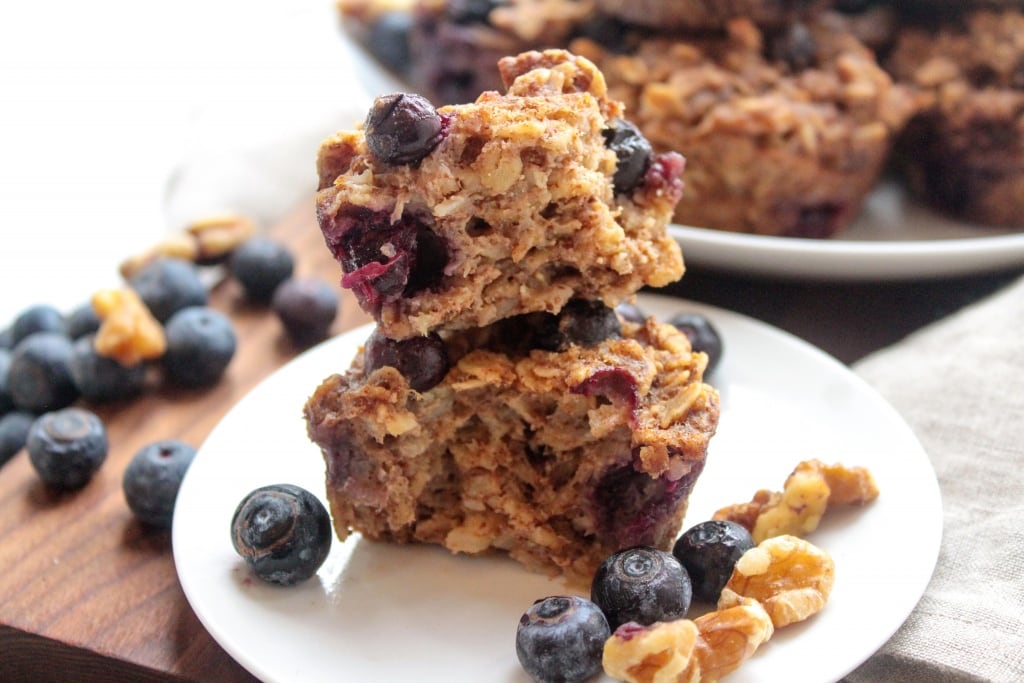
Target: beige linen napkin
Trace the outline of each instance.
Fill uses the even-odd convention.
[[[933,577],[923,597],[906,622],[882,649],[845,679],[848,683],[989,681],[1010,683],[1024,681],[1024,400],[1024,278],[980,302],[858,362],[853,368],[895,406],[917,435],[929,455],[941,486],[944,520],[942,545]],[[915,529],[903,528],[893,519],[892,533],[913,534]]]

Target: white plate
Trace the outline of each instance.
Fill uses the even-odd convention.
[[[865,201],[857,218],[843,232],[831,239],[796,239],[733,233],[698,227],[672,225],[669,231],[683,248],[687,266],[758,276],[838,281],[891,281],[971,275],[1024,266],[1024,223],[1017,230],[990,228],[955,220],[933,211],[910,199],[898,183],[888,180],[879,183]],[[408,89],[407,85],[383,68],[344,31],[339,31],[339,38],[353,63],[359,80],[371,96]]]
[[[324,469],[319,451],[306,438],[301,409],[305,399],[326,375],[344,369],[369,330],[364,327],[329,341],[295,359],[242,399],[210,434],[188,472],[178,497],[172,545],[181,585],[200,620],[223,648],[256,676],[273,683],[351,680],[394,681],[527,681],[514,654],[514,635],[519,616],[538,597],[567,592],[562,582],[532,574],[505,557],[479,558],[452,555],[438,547],[378,545],[355,537],[335,545],[316,578],[294,588],[277,588],[255,578],[232,550],[229,528],[235,506],[252,488],[273,483],[294,483],[322,495]],[[723,396],[720,427],[691,500],[686,526],[708,517],[719,506],[747,500],[757,488],[779,487],[798,460],[811,458],[868,466],[877,478],[882,495],[870,506],[831,513],[810,539],[833,554],[837,568],[834,592],[824,611],[807,622],[781,630],[729,679],[734,683],[781,680],[820,683],[839,679],[878,649],[908,616],[928,583],[939,548],[942,514],[937,483],[926,454],[908,427],[885,401],[837,361],[794,337],[740,315],[674,299],[641,297],[641,305],[659,317],[685,309],[708,313],[724,335],[727,353],[712,380]]]

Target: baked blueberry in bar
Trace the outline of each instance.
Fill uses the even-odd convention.
[[[682,253],[666,229],[682,191],[683,157],[673,152],[654,153],[642,135],[624,119],[623,105],[608,97],[604,78],[591,62],[560,49],[503,58],[499,65],[508,92],[485,91],[474,103],[433,108],[426,99],[406,92],[378,98],[361,129],[336,134],[321,145],[318,157],[317,217],[327,245],[343,269],[342,286],[351,289],[386,337],[397,340],[437,331],[482,327],[501,319],[530,312],[557,313],[571,298],[598,299],[612,307],[645,286],[659,287],[677,280],[683,273]]]
[[[642,543],[669,549],[680,528],[690,492],[702,470],[719,414],[719,395],[702,381],[706,355],[692,352],[686,335],[651,318],[643,324],[622,321],[599,301],[574,300],[558,314],[533,313],[499,321],[487,327],[396,341],[383,338],[377,328],[348,371],[326,378],[304,407],[310,436],[322,449],[327,466],[326,485],[336,532],[342,541],[355,531],[372,540],[436,543],[454,552],[472,554],[502,551],[531,569],[588,582],[600,561],[616,550]]]

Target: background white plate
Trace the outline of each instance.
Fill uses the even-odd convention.
[[[305,399],[326,375],[344,369],[370,329],[364,327],[330,340],[295,359],[241,400],[206,439],[179,493],[173,532],[174,555],[182,587],[197,615],[216,640],[245,667],[267,682],[362,680],[383,681],[526,681],[514,654],[514,635],[519,616],[536,598],[567,591],[563,583],[533,574],[504,557],[470,558],[432,547],[374,544],[355,537],[335,546],[316,577],[297,587],[279,588],[264,584],[250,573],[230,546],[230,519],[239,501],[253,488],[270,483],[295,483],[323,496],[323,465],[318,449],[307,440],[301,410]],[[902,624],[927,585],[938,553],[942,516],[938,486],[926,454],[903,420],[874,391],[835,360],[794,337],[737,314],[674,299],[641,297],[640,305],[660,318],[684,309],[708,313],[725,338],[726,354],[711,381],[722,393],[722,415],[705,470],[693,494],[685,527],[702,520],[723,505],[747,500],[759,488],[779,488],[797,461],[808,458],[870,467],[877,479],[882,496],[870,506],[831,513],[810,539],[833,554],[837,568],[834,592],[824,611],[807,622],[781,630],[729,679],[734,682],[779,681],[824,683],[837,680],[872,654]]]

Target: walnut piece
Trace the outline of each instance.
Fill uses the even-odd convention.
[[[828,553],[805,540],[791,535],[782,535],[766,539],[743,555],[737,563],[732,575],[723,590],[717,606],[722,610],[746,603],[742,598],[750,598],[759,602],[768,614],[775,629],[804,620],[821,610],[826,604],[834,584],[834,562]]]
[[[194,238],[198,251],[196,262],[201,264],[216,262],[224,258],[256,232],[255,223],[246,216],[239,214],[224,214],[209,216],[194,222],[186,227],[185,232]]]
[[[94,339],[94,347],[98,355],[114,359],[126,366],[134,365],[146,359],[160,358],[166,350],[166,340],[162,326],[153,316],[134,290],[125,288],[98,291],[92,296],[91,305],[102,323]]]
[[[755,652],[759,646],[770,638],[774,631],[772,620],[761,604],[751,598],[739,598],[736,605],[708,613],[694,620],[684,619],[656,623],[646,627],[631,623],[619,628],[606,643],[603,655],[603,667],[609,676],[632,683],[710,683],[735,670]]]
[[[785,534],[803,536],[815,530],[829,506],[839,504],[865,504],[877,498],[879,491],[871,473],[864,467],[849,467],[839,464],[828,465],[814,459],[800,462],[787,479],[781,492],[759,490],[750,502],[737,504],[720,509],[713,515],[712,519],[733,521],[747,528],[757,543],[771,537]]]

